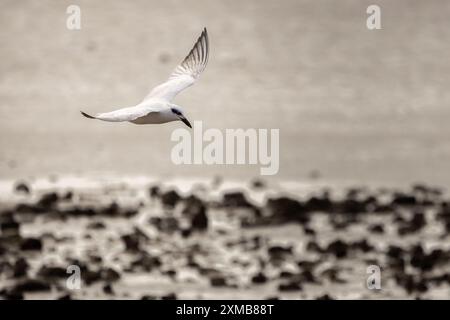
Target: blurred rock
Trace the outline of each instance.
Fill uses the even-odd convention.
[[[38,279],[24,279],[19,281],[13,286],[13,291],[20,293],[29,292],[50,291],[50,285],[43,281]]]
[[[161,201],[163,205],[170,208],[174,208],[176,205],[182,198],[175,190],[171,190],[166,192],[161,195]]]
[[[254,179],[253,181],[252,179],[251,186],[252,188],[257,190],[260,189],[264,189],[266,187],[266,183],[263,180],[259,179]]]
[[[343,241],[339,239],[330,243],[327,248],[326,251],[334,255],[338,258],[343,258],[347,256],[349,248],[349,245]]]
[[[252,208],[253,206],[247,199],[244,193],[239,191],[234,191],[236,192],[228,192],[224,194],[223,195],[222,200],[222,204],[224,207],[233,208]]]
[[[153,225],[160,231],[166,233],[173,233],[179,230],[179,222],[177,218],[169,216],[170,217],[151,217],[149,222]]]
[[[128,234],[122,236],[121,239],[123,242],[125,246],[125,250],[128,251],[135,252],[140,250],[140,242],[139,237],[135,234]]]
[[[111,284],[107,283],[109,284],[104,285],[103,288],[103,292],[108,295],[110,295],[114,294],[114,292]]]
[[[50,193],[43,194],[40,199],[37,203],[38,206],[41,206],[48,209],[52,208],[57,203],[59,198],[56,192],[48,192]]]
[[[280,222],[290,222],[294,221],[302,223],[306,223],[309,219],[309,218],[303,205],[299,201],[286,197],[281,197],[279,198],[270,198],[267,202],[266,207],[271,213],[274,219],[276,219]]]
[[[13,268],[13,277],[18,278],[26,276],[29,269],[29,265],[25,258],[21,257],[15,261]]]
[[[21,245],[21,250],[28,251],[41,251],[42,249],[42,242],[40,239],[36,238],[26,238],[22,240]]]
[[[94,222],[90,222],[87,226],[88,229],[99,230],[104,229],[106,228],[104,223],[100,221],[92,221]]]
[[[151,198],[156,198],[160,196],[161,191],[159,186],[155,185],[156,186],[151,186],[149,189],[149,194]]]
[[[382,234],[384,233],[384,229],[383,225],[379,224],[375,224],[370,226],[368,227],[370,228],[368,228],[370,232],[378,234]]]
[[[259,284],[266,283],[268,279],[267,279],[266,275],[262,272],[260,272],[256,274],[252,277],[252,283],[257,284]]]
[[[398,229],[398,234],[402,236],[405,235],[417,232],[423,228],[426,224],[425,215],[421,212],[415,212],[412,219],[401,224]]]
[[[67,277],[71,274],[68,274],[66,269],[62,267],[53,266],[49,266],[43,265],[39,270],[37,273],[38,276],[43,279],[49,280],[64,279],[69,278]]]
[[[189,217],[191,224],[191,229],[194,231],[205,231],[208,227],[208,217],[206,213],[206,207],[203,201],[196,197],[192,195],[184,200],[185,206],[183,210],[183,215]]]
[[[302,286],[299,282],[295,281],[287,281],[289,282],[281,283],[279,284],[278,289],[280,292],[291,291],[300,291],[302,290]]]
[[[177,300],[177,295],[174,293],[169,293],[169,294],[161,296],[161,300]]]
[[[395,206],[395,205],[400,206],[413,206],[418,204],[417,201],[417,200],[414,195],[410,195],[403,193],[398,192],[394,194],[393,197],[391,204]]]
[[[162,264],[162,263],[159,257],[152,256],[146,252],[142,252],[131,264],[130,266],[132,271],[139,271],[150,272],[155,268],[159,268]]]
[[[0,213],[0,229],[2,236],[18,236],[20,233],[20,225],[16,220],[12,211],[5,211]]]
[[[334,300],[330,295],[326,294],[323,294],[325,295],[319,296],[315,299],[317,300]]]
[[[31,193],[31,188],[24,182],[18,182],[15,186],[15,191],[20,193],[29,194]]]

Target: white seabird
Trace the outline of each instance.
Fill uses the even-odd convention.
[[[207,31],[205,27],[194,46],[181,64],[177,66],[167,81],[153,88],[150,93],[146,96],[142,102],[134,106],[92,116],[81,111],[82,115],[88,118],[111,122],[122,122],[127,121],[136,124],[157,124],[180,120],[192,129],[191,124],[184,115],[181,107],[171,102],[178,93],[190,86],[194,84],[206,67],[209,56],[209,44]]]

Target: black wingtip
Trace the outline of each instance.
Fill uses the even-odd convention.
[[[95,117],[91,116],[88,114],[82,111],[80,111],[83,116],[90,119],[95,119]]]

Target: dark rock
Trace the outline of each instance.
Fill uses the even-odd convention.
[[[104,223],[99,221],[95,221],[90,223],[87,225],[88,230],[89,229],[97,230],[104,229],[106,228]]]
[[[18,213],[30,213],[39,214],[43,213],[48,212],[48,209],[42,206],[35,204],[18,203],[15,208],[15,212]]]
[[[20,182],[15,185],[15,191],[17,192],[21,192],[26,194],[30,194],[31,190],[29,186],[24,182]]]
[[[174,190],[170,190],[170,191],[163,193],[161,197],[161,201],[164,206],[171,208],[175,207],[178,202],[182,199],[180,195]]]
[[[423,271],[430,271],[439,263],[448,264],[446,263],[450,262],[448,255],[444,253],[441,249],[434,249],[430,254],[426,254],[420,244],[418,244],[412,248],[410,264],[414,267]]]
[[[314,236],[316,235],[316,231],[311,228],[307,227],[309,226],[303,225],[303,230],[306,235]]]
[[[102,276],[101,271],[96,271],[87,269],[82,271],[82,278],[83,282],[87,285],[90,285],[94,283],[102,280]]]
[[[397,283],[405,289],[408,293],[409,294],[411,294],[415,292],[423,293],[427,291],[428,287],[424,281],[424,280],[414,276],[410,274],[396,274],[395,277]]]
[[[450,284],[450,273],[443,273],[443,274],[432,276],[427,279],[427,282],[433,283],[438,286],[442,284]]]
[[[145,272],[149,272],[156,268],[160,267],[162,265],[161,261],[158,257],[154,257],[150,255],[147,253],[142,253],[138,258],[131,263],[131,268],[134,270],[141,270]]]
[[[101,214],[102,214],[106,216],[118,216],[120,212],[120,208],[118,204],[115,202],[113,202],[107,206],[103,208],[102,207]]]
[[[161,191],[159,187],[160,186],[151,186],[149,190],[149,194],[151,198],[156,198],[160,196]]]
[[[121,238],[125,246],[125,250],[128,251],[135,252],[140,250],[140,241],[139,237],[135,234],[126,234],[128,235],[123,235]]]
[[[141,298],[141,300],[156,300],[157,298],[156,296],[148,295],[143,295]]]
[[[268,248],[268,253],[271,259],[283,259],[287,257],[287,256],[291,256],[293,252],[291,246],[287,246],[285,247],[276,245]]]
[[[300,279],[302,279],[302,282],[311,283],[319,283],[319,282],[314,275],[311,270],[305,270],[301,272],[299,276],[300,276]]]
[[[41,206],[45,208],[50,208],[54,206],[58,201],[59,198],[57,194],[58,193],[52,192],[42,195],[41,197],[37,204],[39,206]]]
[[[405,251],[400,247],[392,245],[390,245],[387,252],[387,256],[390,258],[395,259],[402,259],[404,255]]]
[[[181,231],[181,236],[184,238],[186,238],[192,235],[192,229],[190,228],[183,228]]]
[[[252,277],[252,283],[257,284],[259,284],[266,283],[268,279],[267,279],[266,275],[262,272],[260,272],[258,273]]]
[[[98,210],[91,207],[83,207],[76,205],[72,206],[63,210],[59,209],[58,211],[59,215],[63,217],[70,216],[78,217],[83,216],[92,217],[97,215],[101,213],[96,211]]]
[[[47,266],[43,265],[37,273],[39,277],[40,277],[47,280],[52,279],[65,279],[69,276],[66,269],[61,267],[53,266]]]
[[[0,230],[3,235],[14,236],[16,236],[20,234],[20,225],[16,220],[14,217],[13,213],[10,211],[7,211],[0,213]]]
[[[251,187],[254,189],[262,189],[266,187],[266,185],[264,181],[260,179],[254,179],[251,183]]]
[[[338,212],[352,214],[357,214],[367,212],[366,207],[366,202],[353,199],[346,199],[337,204],[336,208]]]
[[[13,267],[13,277],[17,278],[26,276],[29,269],[29,265],[27,261],[22,257],[15,262],[15,263]]]
[[[424,214],[420,212],[416,212],[411,220],[406,222],[398,228],[398,234],[400,235],[404,235],[417,232],[418,231],[423,228],[426,224],[425,216]]]
[[[252,208],[253,206],[247,199],[244,193],[239,191],[235,191],[237,192],[229,192],[224,194],[222,200],[222,204],[224,207],[235,208]]]
[[[356,241],[351,244],[351,248],[357,250],[359,250],[365,253],[369,252],[374,250],[374,247],[369,243],[367,239],[361,239],[363,240]]]
[[[280,220],[280,222],[296,221],[301,223],[305,223],[310,219],[303,205],[299,201],[286,197],[281,197],[279,198],[272,198],[268,200],[266,206],[272,214],[273,218]]]
[[[36,238],[26,238],[22,240],[21,246],[21,250],[28,251],[41,251],[42,249],[42,242],[40,239]]]
[[[343,241],[338,239],[330,243],[327,248],[326,251],[333,254],[338,258],[343,258],[347,256],[349,247],[347,243],[343,242]]]
[[[227,286],[227,282],[225,278],[225,277],[219,275],[215,275],[210,278],[210,283],[212,287],[222,287]]]
[[[314,211],[329,212],[331,209],[333,205],[332,201],[326,196],[325,196],[321,198],[317,197],[312,197],[306,201],[304,205],[306,211]]]
[[[369,231],[373,233],[380,234],[384,233],[384,229],[383,225],[379,224],[375,224],[370,226],[369,227]]]
[[[110,295],[114,294],[114,292],[111,284],[107,283],[109,284],[105,284],[103,287],[103,292],[106,294]]]
[[[312,240],[311,242],[310,240],[306,246],[306,250],[309,251],[320,253],[324,253],[325,251],[324,249],[320,247],[320,246],[316,241]]]
[[[63,294],[63,295],[57,298],[57,300],[72,300],[72,298],[70,294],[71,293],[66,293],[68,294]]]
[[[392,205],[403,206],[414,206],[418,204],[416,197],[414,195],[410,195],[402,193],[395,193],[391,202]]]
[[[121,275],[115,270],[111,268],[104,268],[106,269],[102,269],[100,273],[101,275],[102,280],[104,280],[108,282],[113,282],[119,280],[121,277]]]
[[[346,281],[340,278],[339,277],[339,269],[336,267],[332,267],[328,269],[327,269],[322,272],[321,273],[321,278],[325,278],[335,283],[346,283]]]
[[[279,273],[279,277],[283,279],[288,279],[292,278],[297,274],[295,274],[292,272],[284,270],[283,270]]]
[[[166,270],[161,273],[173,279],[173,277],[174,279],[177,273],[176,270],[172,269],[168,269],[170,270]]]
[[[189,196],[185,201],[185,207],[182,213],[187,216],[191,219],[191,226],[192,230],[203,231],[207,229],[208,225],[208,217],[206,213],[206,207],[202,200],[194,196]]]
[[[177,297],[175,293],[169,293],[169,294],[162,296],[161,295],[161,300],[177,300]]]
[[[61,199],[65,201],[69,201],[73,199],[73,192],[71,191],[67,191],[62,197]]]
[[[6,300],[23,300],[24,298],[24,296],[22,292],[18,292],[18,291],[14,289],[10,290],[3,289],[5,290],[0,291],[0,296],[1,296]]]
[[[41,280],[35,279],[25,279],[20,281],[14,286],[14,290],[17,292],[30,292],[49,291],[51,289],[49,284]]]
[[[279,284],[278,289],[280,291],[298,291],[302,290],[302,286],[299,282],[295,281],[287,281],[289,282]]]
[[[325,295],[319,296],[315,299],[317,300],[334,300],[330,295],[326,294],[323,294]]]

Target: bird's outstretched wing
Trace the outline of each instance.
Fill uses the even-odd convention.
[[[193,85],[205,68],[207,64],[209,55],[209,44],[207,31],[205,27],[194,46],[179,66],[177,66],[169,78],[166,82],[156,87],[145,97],[144,101],[157,98],[163,100],[170,101],[180,92],[190,86]]]
[[[136,107],[130,107],[117,110],[105,113],[101,113],[94,116],[92,116],[82,111],[81,110],[81,114],[86,117],[92,119],[96,119],[110,122],[114,122],[133,121],[139,118],[147,115],[152,112],[159,112],[156,110],[151,110],[147,108],[141,108],[134,106]]]

